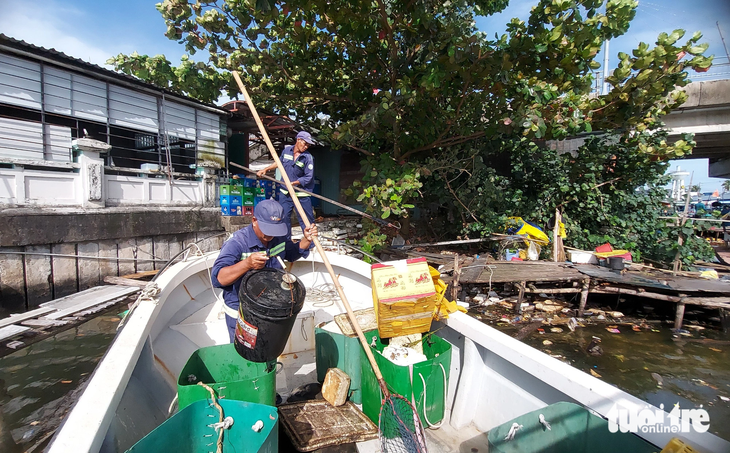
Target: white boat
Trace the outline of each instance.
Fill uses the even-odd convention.
[[[167,419],[175,407],[177,377],[189,356],[199,348],[229,342],[221,305],[220,291],[210,284],[210,270],[217,256],[217,251],[200,256],[191,256],[163,271],[131,312],[79,399],[49,447],[50,453],[107,452],[124,451]],[[607,419],[617,407],[638,411],[647,407],[654,411],[660,410],[625,392],[500,332],[463,313],[453,313],[437,334],[452,344],[452,356],[445,418],[440,429],[427,430],[427,443],[431,452],[486,451],[488,431],[525,413],[562,401],[576,403]],[[300,385],[316,381],[313,327],[345,311],[336,295],[321,300],[316,293],[332,280],[314,250],[308,259],[294,262],[291,270],[307,287],[308,295],[281,360],[285,368],[277,376],[277,391],[283,395]],[[354,311],[372,306],[369,264],[347,256],[327,254]],[[661,449],[673,437],[680,437],[701,452],[730,452],[730,443],[708,432],[700,433],[691,430],[687,433],[641,432],[637,434]],[[377,440],[357,444],[360,452],[379,452]]]

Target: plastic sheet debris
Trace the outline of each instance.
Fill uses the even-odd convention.
[[[615,334],[619,334],[621,333],[619,329],[614,326],[612,327],[607,327],[606,330],[611,333]]]
[[[554,343],[549,340],[544,340],[543,343],[543,345],[548,346],[552,345]]]
[[[656,373],[651,373],[651,377],[657,382],[657,386],[661,388],[662,387],[663,387],[663,377]]]
[[[426,361],[427,357],[411,348],[395,347],[389,346],[383,349],[382,354],[383,356],[393,363],[400,366],[406,366]]]
[[[553,333],[562,333],[563,331],[563,329],[558,327],[554,327],[549,330]]]
[[[595,377],[597,378],[601,378],[602,376],[598,373],[592,369],[590,369],[590,374]]]
[[[573,317],[568,321],[567,325],[571,332],[574,332],[577,326],[578,326],[578,320],[577,322],[576,318]]]

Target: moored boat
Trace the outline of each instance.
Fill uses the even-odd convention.
[[[229,343],[220,292],[210,284],[210,269],[218,254],[214,252],[190,257],[165,269],[143,293],[89,382],[86,389],[53,440],[49,452],[124,452],[175,413],[178,377],[190,356],[200,348]],[[489,431],[517,417],[559,402],[574,403],[603,418],[614,418],[618,410],[636,412],[649,408],[656,415],[660,410],[602,381],[514,339],[458,311],[432,330],[451,345],[450,375],[445,401],[445,418],[438,429],[427,430],[427,441],[430,451],[439,452],[485,450]],[[291,269],[307,289],[307,296],[280,361],[285,366],[276,376],[276,391],[285,398],[297,387],[317,381],[315,361],[315,327],[332,320],[345,310],[331,286],[331,278],[317,253],[312,253],[308,259],[293,263]],[[349,256],[327,254],[354,311],[373,306],[369,265]],[[730,452],[730,443],[707,432],[699,432],[688,424],[688,432],[676,433],[670,429],[636,434],[660,449],[674,437],[681,437],[702,452]],[[358,444],[359,451],[378,451],[377,440]]]

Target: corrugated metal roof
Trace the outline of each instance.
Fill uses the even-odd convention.
[[[108,69],[82,60],[53,49],[48,49],[34,45],[24,41],[16,39],[0,33],[0,50],[5,50],[20,55],[24,58],[39,61],[54,63],[61,66],[71,67],[87,75],[93,74],[100,78],[118,81],[123,85],[131,85],[142,91],[152,91],[179,99],[191,104],[208,109],[212,109],[221,114],[227,114],[226,110],[213,104],[204,103],[196,99],[176,93],[172,91],[140,80],[135,77]]]

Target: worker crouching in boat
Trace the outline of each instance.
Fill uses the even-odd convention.
[[[284,213],[281,205],[273,199],[268,199],[258,203],[255,208],[252,223],[246,227],[234,233],[232,237],[223,244],[221,251],[213,266],[211,277],[214,286],[223,289],[224,302],[226,306],[226,320],[230,341],[233,342],[239,303],[238,294],[243,276],[249,271],[266,267],[283,269],[276,256],[280,256],[287,261],[292,262],[307,257],[313,245],[312,239],[318,235],[317,226],[313,223],[303,231],[304,237],[297,244],[286,238],[289,231],[283,217]]]

